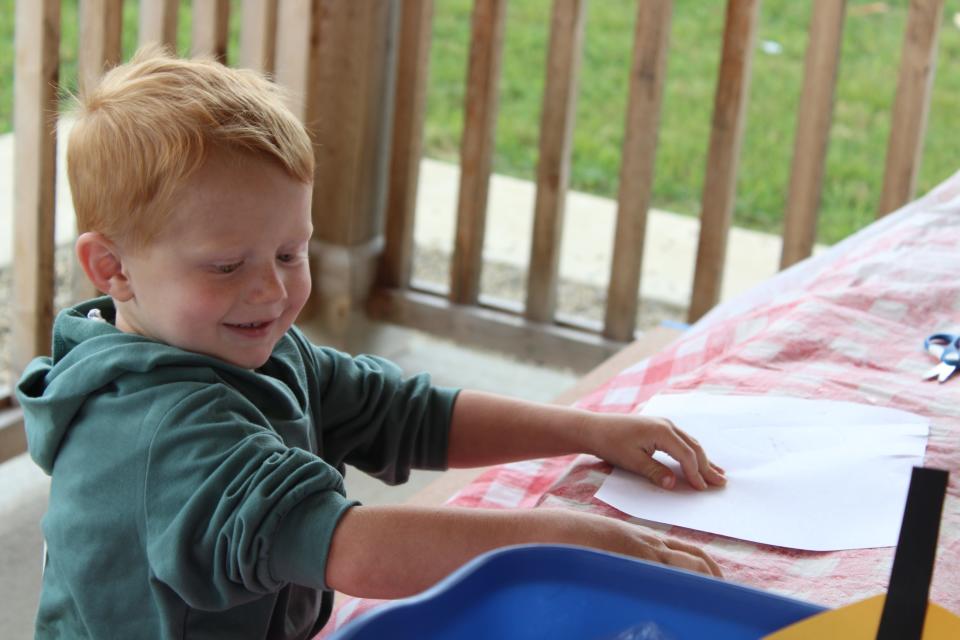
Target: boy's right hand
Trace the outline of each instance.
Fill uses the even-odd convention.
[[[621,547],[617,544],[613,544],[606,550],[708,575],[719,578],[723,577],[720,567],[702,548],[674,539],[660,536],[644,527],[611,519],[603,518],[613,525],[622,529],[619,533],[622,538]]]
[[[540,543],[577,545],[621,554],[718,577],[723,576],[717,564],[705,551],[693,545],[660,536],[641,526],[598,515],[548,508],[501,510],[449,507],[433,508],[406,506],[357,506],[347,510],[335,530],[326,561],[326,586],[358,597],[389,598],[405,597],[422,591],[473,558],[493,549],[511,545]]]

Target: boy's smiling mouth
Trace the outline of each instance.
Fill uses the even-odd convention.
[[[235,324],[227,323],[223,323],[227,328],[246,337],[254,338],[263,336],[267,334],[275,321],[273,320],[268,320],[264,321],[258,321],[247,323],[239,323]]]

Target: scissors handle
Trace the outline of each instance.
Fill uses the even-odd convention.
[[[955,367],[960,365],[960,335],[947,333],[937,333],[931,335],[924,340],[924,349],[931,352],[931,346],[936,345],[940,347],[940,352],[939,357],[942,362]]]

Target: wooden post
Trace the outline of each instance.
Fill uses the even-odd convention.
[[[533,322],[549,322],[553,320],[556,304],[560,252],[570,167],[570,161],[585,18],[585,0],[554,0],[544,96],[541,118],[534,224],[527,288],[526,317]]]
[[[901,56],[900,72],[895,97],[886,159],[883,189],[876,217],[881,217],[904,205],[912,198],[922,158],[923,143],[936,64],[937,43],[944,0],[911,0]]]
[[[313,200],[314,238],[311,250],[314,273],[312,312],[333,337],[347,330],[352,312],[360,307],[369,294],[376,272],[376,265],[383,248],[383,227],[392,104],[398,4],[391,2],[343,2],[339,0],[320,0],[314,17],[315,31],[309,41],[316,51],[308,76],[306,121],[316,136],[316,169]],[[303,56],[303,49],[283,54]],[[281,18],[286,3],[281,3]],[[282,60],[278,49],[278,67]]]
[[[13,250],[14,269],[12,315],[13,320],[11,363],[16,377],[35,356],[49,353],[54,309],[54,247],[57,95],[60,35],[60,0],[36,0],[16,2],[14,119],[15,127],[14,245]]]
[[[701,223],[692,298],[688,314],[690,322],[697,320],[719,301],[728,238],[734,206],[737,174],[751,73],[759,0],[728,0],[721,63],[718,75],[712,126],[702,201]]]

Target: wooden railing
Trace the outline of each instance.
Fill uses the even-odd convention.
[[[507,0],[474,0],[466,94],[456,238],[448,287],[430,287],[412,281],[413,237],[423,133],[434,1],[243,0],[238,62],[270,74],[290,89],[294,110],[320,138],[314,212],[319,244],[314,245],[320,303],[335,312],[359,289],[371,315],[546,361],[587,368],[634,339],[648,210],[650,206],[673,3],[669,0],[638,0],[614,243],[604,322],[598,325],[557,316],[558,266],[568,183],[586,0],[553,0],[537,170],[533,233],[525,303],[516,305],[488,300],[480,292],[488,190],[490,182]],[[31,358],[48,351],[54,306],[54,190],[60,30],[60,0],[19,0],[16,5],[15,117],[16,152],[12,366],[16,375]],[[689,318],[695,321],[718,302],[733,207],[760,0],[728,0],[701,206],[701,224]],[[843,0],[813,0],[803,91],[797,113],[797,132],[784,226],[782,268],[809,256],[813,245],[831,121],[845,9]],[[911,0],[904,41],[879,216],[911,199],[921,156],[943,0]],[[80,0],[79,82],[84,87],[120,58],[122,0]],[[193,0],[191,51],[226,59],[229,11],[237,5],[226,0]],[[139,42],[175,43],[178,0],[144,0],[140,3]],[[0,429],[19,428],[9,391],[0,393]],[[374,260],[376,279],[357,276],[356,260]],[[317,126],[331,112],[345,123],[335,131]],[[356,283],[325,291],[320,283],[357,277]],[[389,152],[389,166],[379,170],[378,151]],[[378,110],[393,101],[386,126]],[[83,283],[76,285],[77,298],[90,293]],[[354,170],[365,161],[366,173]]]
[[[456,240],[449,289],[439,292],[410,281],[414,216],[423,116],[433,0],[403,2],[386,245],[379,283],[369,308],[375,315],[469,339],[488,337],[487,343],[544,360],[578,364],[599,358],[635,337],[643,245],[650,204],[673,1],[639,0],[620,178],[616,230],[603,327],[594,327],[557,319],[558,259],[569,173],[572,133],[586,0],[554,0],[541,124],[534,227],[525,305],[520,309],[481,300],[479,285],[498,96],[497,88],[507,0],[475,0],[466,93]],[[702,199],[696,268],[688,315],[693,322],[718,304],[734,202],[760,0],[728,0]],[[785,219],[781,268],[786,267],[812,254],[833,106],[845,6],[843,0],[813,0],[803,93],[797,112],[797,136]],[[879,216],[895,209],[911,199],[920,162],[943,0],[913,0],[910,4]]]

